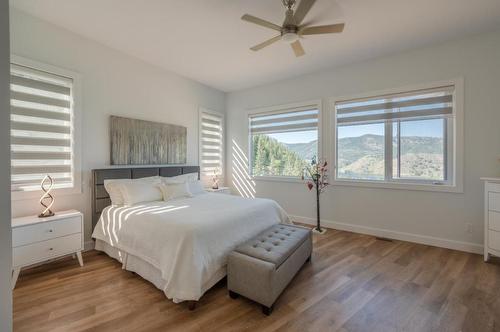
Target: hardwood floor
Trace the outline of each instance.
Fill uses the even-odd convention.
[[[493,259],[492,263],[483,263],[481,256],[450,250],[398,241],[390,242],[359,234],[330,230],[324,235],[314,237],[314,252],[311,263],[306,264],[279,299],[271,316],[267,317],[261,313],[260,306],[240,297],[234,301],[229,297],[222,281],[202,297],[195,311],[189,311],[184,304],[174,304],[166,299],[163,293],[142,278],[121,269],[121,265],[104,254],[93,251],[84,254],[84,267],[79,267],[75,260],[65,259],[22,272],[14,293],[14,331],[257,331],[500,331],[500,259]]]

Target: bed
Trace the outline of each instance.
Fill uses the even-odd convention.
[[[200,172],[198,167],[164,167],[160,168],[94,170],[93,175],[94,183],[93,212],[95,219],[92,237],[96,239],[95,248],[122,262],[124,269],[135,272],[164,292],[167,297],[177,303],[184,301],[197,301],[205,292],[226,275],[226,265],[227,255],[238,245],[246,241],[274,224],[289,222],[286,214],[276,202],[266,199],[252,199],[229,195],[213,193],[203,193],[190,198],[184,198],[166,202],[160,201],[141,203],[131,206],[112,206],[102,186],[104,179],[145,177],[153,175],[170,176],[189,173]]]

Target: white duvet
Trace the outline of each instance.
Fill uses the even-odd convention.
[[[167,297],[177,302],[184,300],[198,300],[203,294],[203,285],[219,270],[226,265],[227,254],[237,246],[274,224],[289,222],[286,213],[275,201],[255,198],[250,199],[225,194],[207,193],[188,198],[165,202],[152,202],[126,207],[110,206],[104,209],[92,236],[107,243],[112,246],[142,259],[161,271],[162,278],[166,281],[164,291]]]

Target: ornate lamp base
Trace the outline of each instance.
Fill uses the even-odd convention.
[[[45,209],[43,210],[41,214],[38,215],[39,218],[43,218],[47,217],[54,216],[54,214],[51,209],[52,206],[54,202],[54,198],[53,197],[50,193],[54,183],[53,179],[47,174],[43,179],[41,183],[41,190],[43,191],[43,195],[40,197],[39,202]],[[45,186],[45,185],[48,180],[49,185],[48,190]]]
[[[322,227],[321,226],[321,231],[318,230],[317,227],[315,227],[312,229],[313,233],[320,234],[321,234],[321,235],[326,233],[326,228]]]
[[[50,217],[55,215],[55,213],[49,210],[48,212],[39,214],[38,217],[41,218]]]

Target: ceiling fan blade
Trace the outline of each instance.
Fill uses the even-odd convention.
[[[259,44],[252,47],[250,49],[254,51],[257,51],[265,47],[270,45],[275,42],[281,39],[281,35],[279,35],[277,36],[272,38]]]
[[[259,18],[251,15],[246,14],[241,17],[242,20],[259,25],[265,27],[269,28],[274,30],[281,31],[281,27],[275,24]]]
[[[342,24],[338,24],[328,25],[318,26],[304,27],[300,29],[299,34],[302,35],[326,34],[329,33],[339,33],[343,31],[345,23],[340,23]]]
[[[301,1],[296,10],[295,11],[294,19],[296,24],[299,25],[303,20],[314,4],[316,0],[301,0]]]
[[[291,44],[291,46],[297,58],[298,57],[302,56],[306,53],[305,52],[299,40],[297,40]]]

